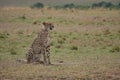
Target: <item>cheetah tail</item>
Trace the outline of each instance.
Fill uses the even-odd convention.
[[[27,63],[27,60],[25,59],[18,59],[15,61],[22,63]]]

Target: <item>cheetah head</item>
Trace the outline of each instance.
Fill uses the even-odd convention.
[[[43,22],[44,28],[46,30],[53,30],[54,27],[52,23],[49,23]]]

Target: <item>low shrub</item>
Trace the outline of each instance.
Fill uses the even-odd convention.
[[[78,47],[77,46],[73,46],[69,49],[74,50],[78,50]]]
[[[119,46],[116,46],[112,47],[113,48],[109,51],[112,52],[120,52],[120,47]]]

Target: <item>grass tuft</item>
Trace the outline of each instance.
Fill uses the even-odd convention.
[[[16,55],[18,53],[14,50],[16,49],[11,49],[10,52],[11,55]]]
[[[21,19],[25,20],[26,18],[24,15],[18,18]]]
[[[109,51],[112,52],[114,53],[115,52],[120,52],[120,47],[119,46],[116,46],[112,47],[113,48]]]
[[[73,46],[69,49],[74,50],[78,50],[78,47],[77,46]]]
[[[103,31],[104,35],[107,35],[111,33],[109,29],[105,29],[107,30]]]
[[[61,45],[57,45],[56,48],[62,48],[62,46]]]
[[[63,44],[64,42],[64,40],[60,39],[58,39],[58,43],[60,44]]]
[[[2,33],[0,33],[0,38],[8,38],[9,34],[10,33],[4,32]]]

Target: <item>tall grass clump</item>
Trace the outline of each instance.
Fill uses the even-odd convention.
[[[24,16],[24,15],[20,17],[18,18],[24,20],[27,18]]]
[[[103,31],[104,35],[107,35],[111,33],[109,29],[107,29]]]
[[[78,50],[78,47],[76,46],[71,46],[70,49],[73,50]]]
[[[0,38],[8,38],[9,34],[10,33],[3,32],[5,33],[0,33]]]
[[[120,47],[118,46],[113,46],[111,50],[109,51],[113,53],[116,52],[120,52]]]
[[[16,49],[11,48],[13,49],[10,49],[10,54],[12,55],[16,55],[18,53],[14,50]]]

